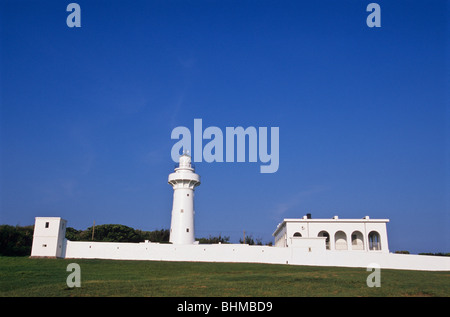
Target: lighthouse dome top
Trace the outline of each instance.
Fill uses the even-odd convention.
[[[193,172],[195,171],[193,164],[190,162],[192,162],[191,157],[188,152],[184,152],[179,158],[179,164],[178,162],[175,166],[175,172],[179,172],[178,173],[186,171]]]
[[[191,156],[189,154],[185,153],[184,154],[180,156],[179,161],[179,167],[186,167],[190,168],[191,166]]]

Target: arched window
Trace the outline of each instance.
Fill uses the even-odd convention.
[[[348,248],[347,243],[347,239],[346,234],[342,231],[337,231],[335,235],[335,249],[338,250],[347,250]]]
[[[381,250],[381,244],[380,237],[379,233],[375,231],[371,231],[368,236],[369,248],[369,250]]]
[[[364,250],[364,246],[363,235],[360,231],[354,231],[351,236],[352,246],[352,250]]]
[[[295,232],[293,236],[294,237],[302,237],[301,233],[297,232]]]
[[[318,237],[326,237],[325,244],[326,242],[326,249],[329,250],[330,250],[330,237],[328,232],[326,231],[321,231],[320,233],[319,231]]]

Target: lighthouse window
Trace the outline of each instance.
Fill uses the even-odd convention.
[[[189,232],[189,228],[186,228],[186,232]]]
[[[189,196],[189,194],[186,195]]]
[[[45,224],[45,228],[49,228],[49,222],[46,222]]]
[[[185,212],[184,211],[184,209],[181,209],[181,213]]]

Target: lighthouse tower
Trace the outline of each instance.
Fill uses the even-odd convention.
[[[187,154],[180,155],[179,163],[174,172],[169,175],[168,182],[174,188],[173,204],[171,220],[170,238],[169,241],[174,244],[192,244],[195,242],[194,233],[194,190],[196,186],[200,185],[200,176],[195,173],[194,169],[191,165],[191,157]]]

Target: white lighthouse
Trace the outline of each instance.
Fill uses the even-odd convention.
[[[169,175],[168,182],[174,188],[173,204],[171,222],[170,237],[169,241],[173,244],[192,244],[195,242],[194,231],[194,190],[196,186],[200,185],[200,176],[196,174],[191,164],[191,158],[187,153],[180,156],[178,167],[175,168],[175,172]]]

